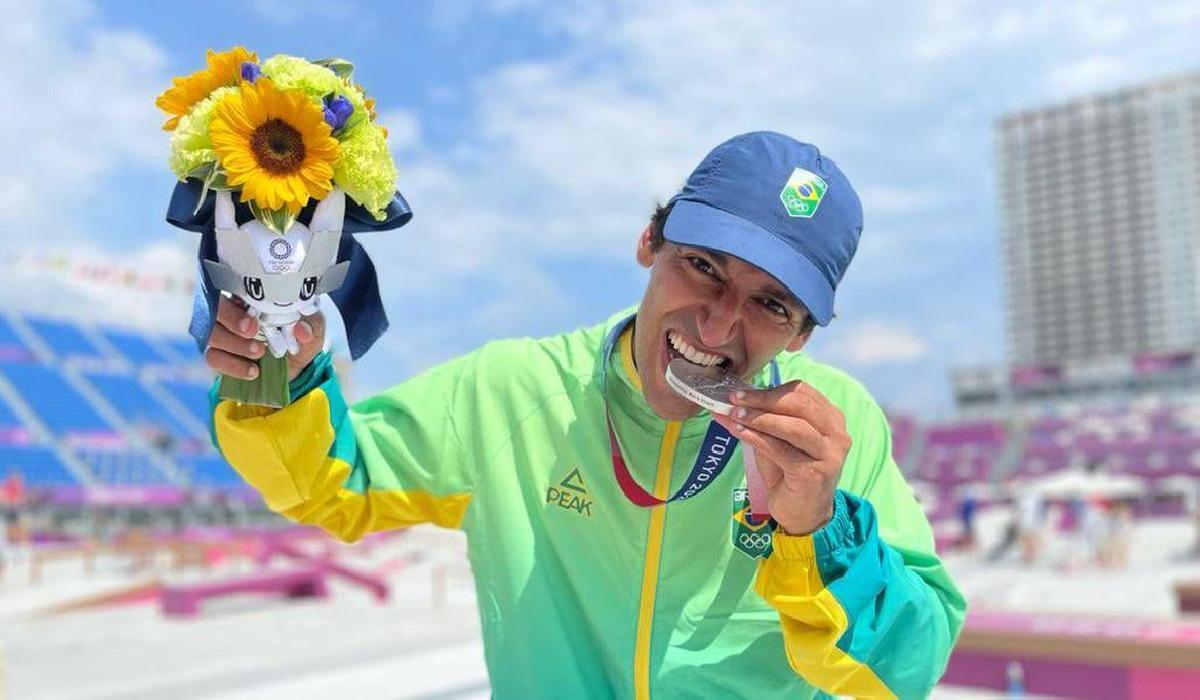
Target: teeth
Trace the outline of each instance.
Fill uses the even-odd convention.
[[[721,356],[702,352],[692,346],[677,333],[671,330],[668,334],[669,341],[674,348],[688,360],[693,363],[704,366],[709,366],[717,364],[725,359]]]

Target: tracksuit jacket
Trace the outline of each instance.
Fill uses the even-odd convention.
[[[678,489],[693,465],[710,419],[707,412],[683,422],[665,422],[645,403],[626,328],[610,357],[606,392],[600,390],[601,349],[608,330],[628,316],[629,310],[600,325],[553,337],[494,342],[348,407],[327,354],[323,352],[292,384],[293,403],[278,410],[218,400],[212,390],[214,440],[224,456],[275,512],[352,542],[371,532],[429,523],[466,532],[492,691],[497,698],[825,697],[922,698],[941,676],[964,617],[965,601],[936,556],[929,524],[892,457],[889,426],[879,406],[856,380],[799,352],[776,357],[782,380],[803,379],[843,411],[853,443],[842,472],[831,522],[810,536],[792,536],[747,524],[741,448],[710,486],[686,501],[646,509],[630,503],[615,482],[605,415],[606,402],[629,469],[644,489],[664,499]],[[737,538],[770,539],[769,555],[753,558],[734,545]]]

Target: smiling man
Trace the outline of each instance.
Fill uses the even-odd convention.
[[[370,532],[427,522],[467,532],[493,694],[497,697],[810,697],[819,691],[859,697],[923,698],[940,677],[964,614],[965,603],[934,553],[930,528],[892,457],[888,422],[865,388],[845,374],[800,353],[813,331],[833,319],[834,293],[857,247],[863,219],[858,197],[838,167],[814,147],[768,131],[737,136],[714,149],[638,238],[637,261],[652,271],[641,304],[600,325],[545,339],[498,341],[348,407],[323,346],[323,322],[319,315],[295,330],[303,349],[292,361],[292,405],[273,410],[214,400],[214,436],[225,457],[277,512],[351,542]],[[676,394],[664,378],[667,364],[678,357],[697,365],[717,365],[762,388],[735,394],[731,416],[713,416]],[[245,377],[262,350],[252,319],[223,299],[207,358],[218,372]],[[753,447],[770,518],[752,517],[742,461],[746,444]]]

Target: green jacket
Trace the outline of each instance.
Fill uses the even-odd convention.
[[[864,697],[924,698],[940,677],[963,619],[965,603],[934,552],[930,526],[892,458],[888,422],[866,390],[848,375],[796,353],[777,357],[783,381],[802,378],[843,410],[853,443],[839,485],[832,522],[809,537],[750,530],[750,536],[772,537],[770,555],[755,559],[734,547],[734,538],[744,535],[745,483],[740,453],[709,487],[686,502],[646,509],[629,503],[614,480],[605,415],[605,399],[632,475],[660,499],[676,491],[692,466],[709,421],[705,414],[684,422],[664,422],[646,405],[633,365],[628,330],[611,356],[606,398],[599,389],[602,340],[624,313],[593,327],[549,338],[494,342],[349,407],[342,396],[328,356],[322,353],[293,384],[293,403],[280,411],[217,400],[213,391],[215,441],[227,459],[275,512],[352,542],[367,533],[428,522],[466,532],[493,694],[498,698],[573,697],[811,697],[818,691]]]

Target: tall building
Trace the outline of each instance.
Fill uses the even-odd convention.
[[[1007,359],[1010,366],[1094,364],[1145,355],[1187,351],[1200,347],[1200,72],[1180,77],[1003,116],[995,125],[1000,228],[1005,268]]]

